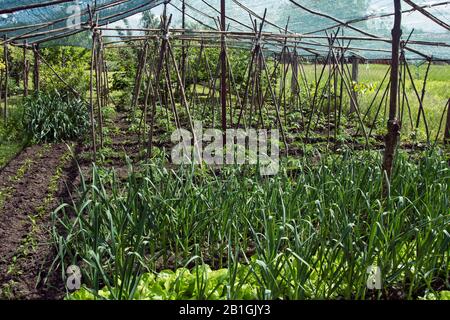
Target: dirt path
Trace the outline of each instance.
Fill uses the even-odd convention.
[[[86,182],[90,182],[91,164],[90,145],[77,145],[73,153],[70,152],[66,144],[35,145],[25,149],[0,170],[0,299],[61,299],[66,291],[60,270],[48,273],[57,253],[51,235],[52,224],[51,213],[62,203],[77,199],[76,189],[80,182],[80,168]],[[142,147],[137,132],[129,130],[130,124],[124,113],[118,113],[116,118],[108,124],[110,128],[109,141],[104,147],[112,150],[97,161],[104,167],[114,168],[119,177],[126,178],[128,171],[126,156],[133,162],[138,161]],[[72,154],[78,158],[73,160]]]
[[[43,280],[54,257],[54,251],[50,235],[51,219],[50,214],[59,203],[60,198],[68,194],[65,181],[73,181],[74,167],[68,147],[64,144],[52,144],[54,145],[33,146],[26,149],[8,164],[0,173],[0,191],[1,195],[0,203],[0,298],[7,299],[39,299],[56,297],[61,290],[61,284],[49,282],[43,286]]]

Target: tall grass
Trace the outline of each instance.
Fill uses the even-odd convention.
[[[206,169],[182,167],[172,170],[163,159],[151,161],[136,169],[130,166],[127,181],[120,182],[114,171],[93,167],[91,183],[82,182],[80,198],[72,204],[63,204],[54,214],[54,236],[59,255],[57,262],[63,271],[69,263],[81,265],[84,283],[95,292],[105,286],[114,299],[133,298],[139,283],[139,276],[144,273],[156,273],[165,268],[187,267],[207,263],[215,268],[227,268],[228,298],[237,298],[242,287],[249,281],[256,282],[257,289],[254,298],[267,299],[351,298],[355,299],[384,298],[397,291],[405,298],[415,298],[426,291],[433,292],[439,283],[449,288],[450,217],[449,206],[450,170],[445,160],[437,154],[428,154],[416,160],[401,153],[397,158],[388,198],[381,199],[381,189],[384,176],[380,168],[380,155],[376,153],[330,155],[314,165],[307,158],[293,161],[277,177],[259,177],[253,167],[226,168],[218,174]],[[367,290],[368,267],[377,265],[381,270],[383,290]],[[247,266],[248,274],[243,277],[241,263]]]

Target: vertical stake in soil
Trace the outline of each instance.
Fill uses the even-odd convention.
[[[400,40],[402,32],[401,27],[402,14],[401,7],[401,0],[394,0],[395,15],[394,26],[392,30],[392,52],[390,90],[390,99],[389,118],[387,126],[388,132],[385,138],[385,150],[383,164],[383,169],[386,173],[388,179],[385,183],[383,193],[386,195],[387,190],[389,190],[389,186],[392,173],[393,162],[400,132],[401,125],[396,118],[397,108],[397,96],[399,72],[399,58]]]
[[[34,43],[33,47],[34,59],[33,78],[33,84],[34,92],[37,93],[39,92],[40,88],[39,84],[40,82],[40,74],[39,70],[40,66],[39,49],[38,45]]]
[[[4,53],[5,73],[5,78],[4,97],[4,105],[3,116],[5,124],[7,120],[7,116],[8,110],[7,112],[8,102],[8,92],[9,72],[8,53],[8,44],[6,40],[6,34],[4,37]]]
[[[133,93],[132,101],[132,105],[131,109],[133,113],[133,118],[134,116],[134,112],[139,102],[139,98],[141,91],[142,81],[143,77],[143,73],[145,69],[147,60],[148,51],[148,47],[149,45],[147,41],[145,41],[143,48],[140,53],[139,58],[139,62],[137,68],[135,79],[135,85]]]
[[[448,145],[450,145],[450,99],[449,97],[447,104],[447,114],[446,127],[444,137],[444,143]]]
[[[226,115],[227,95],[227,83],[226,85],[227,77],[227,70],[226,53],[225,40],[225,36],[223,33],[221,36],[221,57],[220,55],[221,63],[221,97],[222,119],[223,143],[224,148],[226,145],[226,134],[227,122],[226,118],[227,114]],[[221,31],[224,32],[226,31],[225,10],[225,0],[221,0]]]
[[[352,80],[353,82],[352,87],[352,91],[353,99],[351,99],[350,104],[350,113],[352,113],[356,111],[356,107],[354,102],[358,101],[357,100],[357,93],[354,88],[354,86],[353,84],[358,82],[359,68],[359,58],[355,56],[354,55],[351,59],[352,63]]]
[[[99,125],[98,128],[100,139],[100,148],[103,148],[103,128],[102,105],[102,79],[101,75],[102,71],[101,53],[102,49],[101,44],[101,36],[102,38],[101,32],[97,32],[95,45],[97,46],[95,53],[95,68],[96,88],[97,108]]]
[[[185,85],[186,73],[186,54],[185,41],[183,38],[182,43],[181,66],[181,71],[182,83],[183,87]],[[185,4],[185,0],[182,0],[182,29],[184,30],[185,28],[185,12],[186,8]],[[183,36],[185,33],[183,30]]]
[[[23,96],[26,97],[28,96],[28,86],[29,66],[29,62],[27,59],[27,43],[28,42],[24,41],[23,52],[23,90],[24,88]]]
[[[90,18],[90,23],[92,34],[92,46],[91,50],[90,73],[89,92],[90,114],[91,128],[93,156],[93,161],[96,162],[96,144],[95,121],[94,114],[93,91],[93,78],[95,53],[96,33],[93,27],[92,17],[92,13],[89,6],[88,7]]]
[[[150,158],[152,155],[153,141],[154,129],[154,125],[156,113],[157,96],[160,89],[160,79],[165,57],[169,39],[169,28],[172,18],[171,14],[167,20],[166,11],[166,5],[165,3],[162,19],[161,28],[162,36],[160,48],[159,57],[155,77],[155,81],[156,89],[155,87],[156,94],[154,94],[152,101],[152,108],[150,116],[150,121],[149,136],[147,148],[148,149],[147,153]]]

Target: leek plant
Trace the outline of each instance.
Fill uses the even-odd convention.
[[[403,153],[398,154],[388,196],[384,199],[382,190],[384,175],[380,167],[380,154],[375,152],[325,156],[316,165],[303,158],[281,166],[282,170],[274,177],[260,177],[256,167],[226,167],[218,173],[207,168],[181,167],[172,169],[162,157],[136,167],[130,165],[128,179],[124,182],[119,181],[114,171],[96,167],[92,168],[92,183],[82,183],[78,200],[61,206],[53,213],[55,244],[59,253],[56,263],[64,270],[68,264],[77,264],[82,268],[84,285],[98,298],[125,299],[139,298],[142,277],[156,276],[162,269],[193,268],[208,264],[214,269],[226,269],[227,299],[249,298],[241,293],[251,286],[253,299],[351,299],[388,298],[393,292],[405,299],[412,299],[429,292],[449,288],[450,218],[450,170],[445,158],[433,152],[414,159]],[[373,265],[379,268],[383,289],[373,290],[367,287],[368,271]],[[206,299],[215,296],[198,289],[191,298]],[[203,272],[197,279],[198,286],[204,283]],[[108,295],[98,295],[99,290],[108,290]]]
[[[28,136],[34,143],[49,142],[55,142],[75,140],[82,138],[89,127],[89,120],[87,104],[80,98],[64,96],[55,91],[48,93],[39,93],[26,98],[23,103],[24,112],[23,117],[23,125]]]

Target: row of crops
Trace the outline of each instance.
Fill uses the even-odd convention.
[[[217,173],[208,169],[185,167],[170,169],[163,157],[151,160],[137,167],[129,166],[127,179],[120,180],[115,171],[96,166],[92,167],[92,181],[82,181],[80,198],[72,204],[61,205],[53,214],[54,225],[53,236],[59,254],[55,264],[64,273],[68,265],[77,265],[81,268],[83,288],[67,297],[74,299],[309,299],[445,298],[448,293],[450,238],[449,222],[450,170],[445,157],[435,152],[427,152],[414,157],[402,152],[396,160],[395,173],[386,198],[381,197],[384,176],[380,168],[380,153],[368,152],[325,156],[315,162],[305,159],[285,161],[281,174],[274,177],[260,177],[253,167],[230,167]],[[368,286],[368,270],[378,267],[382,290]]]

